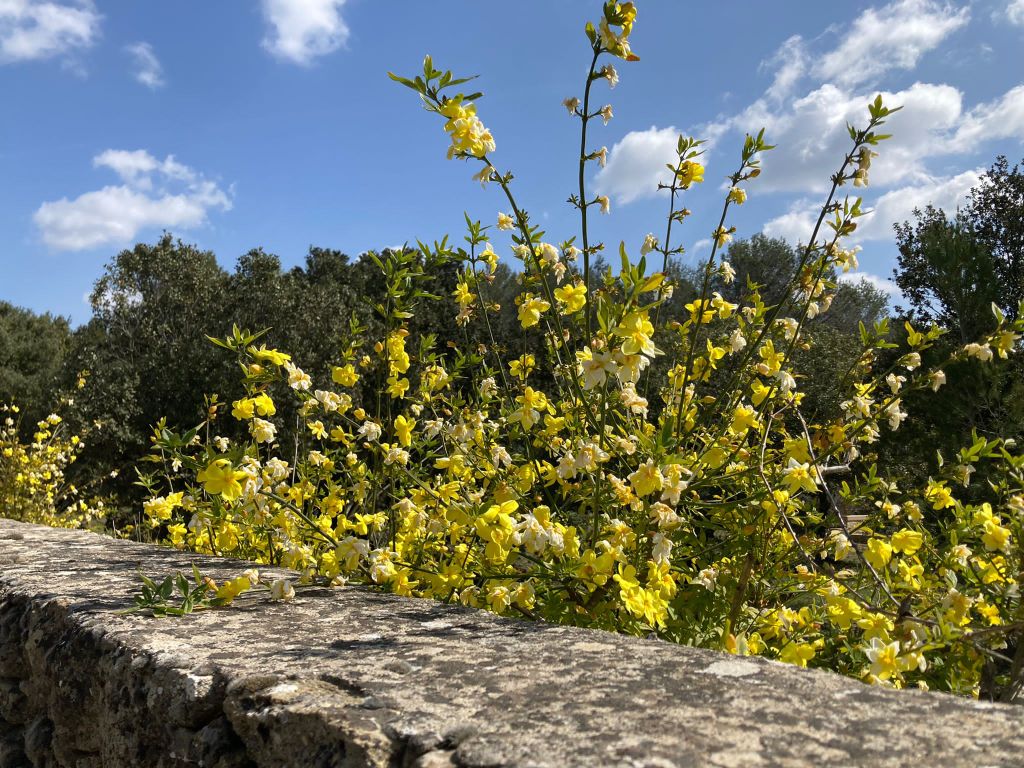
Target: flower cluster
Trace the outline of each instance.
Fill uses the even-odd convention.
[[[497,215],[495,244],[487,226],[468,220],[467,249],[440,244],[373,255],[387,288],[379,338],[356,334],[344,345],[330,382],[313,381],[284,353],[257,346],[258,336],[238,329],[219,342],[241,365],[244,393],[229,406],[214,404],[208,423],[180,435],[161,427],[153,436],[164,478],[149,477],[148,519],[173,545],[289,567],[333,585],[355,580],[402,594],[452,601],[509,614],[635,633],[841,671],[880,684],[977,693],[983,677],[1011,686],[1021,651],[1019,578],[1024,564],[1024,462],[1010,442],[979,437],[920,487],[882,472],[871,460],[871,445],[883,431],[901,428],[906,394],[942,387],[944,366],[921,363],[942,332],[907,327],[907,349],[889,366],[879,362],[891,344],[887,322],[865,330],[839,413],[817,421],[806,418],[795,352],[814,348],[806,320],[828,312],[840,273],[856,261],[844,242],[863,214],[860,200],[836,197],[842,183],[862,184],[890,109],[875,100],[867,127],[856,131],[787,288],[791,301],[768,307],[755,285],[736,303],[717,290],[736,276],[720,250],[736,230],[726,224],[731,206],[744,204],[767,145],[762,134],[747,137],[729,184],[700,289],[680,321],[662,322],[661,310],[674,289],[662,271],[648,270],[648,255],[673,256],[672,231],[690,215],[680,199],[705,177],[698,140],[679,138],[665,238],[646,237],[635,262],[621,244],[621,267],[592,277],[586,260],[603,246],[545,240],[514,196],[511,180],[485,157],[494,147],[466,95],[441,92],[464,81],[433,69],[428,57],[422,78],[399,79],[444,119],[453,157],[479,160],[486,181],[499,185],[511,210]],[[527,347],[510,353],[493,343],[468,349],[457,339],[416,338],[409,323],[421,301],[430,301],[437,265],[459,261],[456,327],[479,323],[486,334],[496,307],[487,294],[501,250],[522,262],[516,313]],[[637,13],[632,3],[608,3],[598,30],[587,28],[595,52],[633,59],[627,42]],[[996,331],[953,355],[985,362],[1014,350],[1024,323],[999,317]],[[278,445],[275,398],[294,397],[302,427],[298,445]],[[249,440],[201,439],[218,418],[248,425]],[[353,386],[364,377],[380,383],[377,401],[359,408]],[[586,230],[588,201],[582,182],[574,201]],[[985,465],[986,485],[971,484],[972,472]],[[587,123],[589,106],[565,105]],[[586,84],[605,76],[593,65]]]
[[[23,442],[20,437],[20,408],[13,404],[2,404],[0,410],[0,511],[13,519],[59,527],[84,527],[103,518],[104,510],[102,501],[84,499],[75,486],[66,482],[65,471],[77,458],[85,446],[79,435],[65,435],[63,418],[55,412],[38,422],[29,443]]]

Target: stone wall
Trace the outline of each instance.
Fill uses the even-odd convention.
[[[492,614],[353,588],[304,590],[292,604],[245,599],[229,609],[201,612],[176,620],[117,613],[130,604],[139,570],[154,577],[189,568],[192,561],[216,578],[240,574],[242,563],[187,556],[172,550],[117,541],[82,532],[47,529],[0,519],[0,766],[222,766],[391,766],[583,766],[1024,765],[1024,709],[984,704],[936,693],[883,691],[836,675],[612,634],[503,619]]]

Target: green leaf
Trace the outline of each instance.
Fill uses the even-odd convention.
[[[167,576],[161,584],[158,590],[158,593],[161,598],[165,600],[169,599],[172,593],[174,584],[172,576]]]

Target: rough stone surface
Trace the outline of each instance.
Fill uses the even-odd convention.
[[[289,605],[249,599],[232,608],[161,620],[117,613],[130,604],[139,571],[155,577],[190,568],[192,560],[216,579],[239,574],[242,563],[183,555],[172,550],[117,541],[82,532],[55,530],[0,520],[0,768],[19,766],[214,766],[226,768],[257,766],[436,768],[459,766],[758,766],[881,765],[1024,766],[1024,710],[933,693],[884,691],[832,674],[599,632],[502,619],[491,614],[353,588],[305,591]]]

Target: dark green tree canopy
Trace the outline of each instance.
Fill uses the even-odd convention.
[[[914,323],[939,325],[949,332],[926,356],[925,365],[936,365],[961,346],[976,341],[994,328],[993,304],[1009,317],[1017,317],[1019,304],[1024,297],[1024,177],[1018,165],[1010,168],[1005,157],[999,157],[968,196],[967,204],[952,216],[934,206],[914,211],[914,220],[895,224],[899,252],[894,277],[908,304],[901,312]],[[937,449],[947,456],[970,439],[973,430],[986,437],[1024,438],[1024,367],[1020,354],[983,366],[972,360],[961,360],[945,367],[947,384],[936,393],[908,395],[906,403],[913,417],[896,436],[884,436],[879,448],[890,465],[899,464],[923,477],[929,473]]]
[[[1001,155],[970,192],[967,205],[951,218],[943,211],[930,206],[914,212],[914,221],[894,224],[899,252],[894,278],[907,300],[909,315],[923,322],[933,322],[949,329],[963,342],[971,341],[993,326],[990,306],[995,303],[1007,317],[1016,318],[1024,293],[1024,173],[1017,164],[1011,170],[1005,157]]]
[[[914,210],[915,223],[906,222],[895,225],[899,254],[894,279],[909,304],[908,312],[915,321],[926,324],[935,324],[950,330],[964,344],[994,326],[995,321],[990,309],[993,303],[1002,306],[1008,304],[1006,292],[998,279],[995,260],[990,249],[976,237],[966,212],[962,211],[951,221],[943,211],[929,206],[924,211]]]
[[[25,423],[30,427],[52,407],[56,382],[69,346],[71,335],[68,319],[46,313],[41,315],[0,300],[0,402],[15,403],[25,410]]]
[[[1006,156],[999,156],[970,193],[966,215],[976,239],[988,249],[993,258],[995,274],[1003,288],[1003,309],[1009,317],[1016,317],[1019,305],[1024,298],[1024,171],[1019,163],[1010,168]]]

